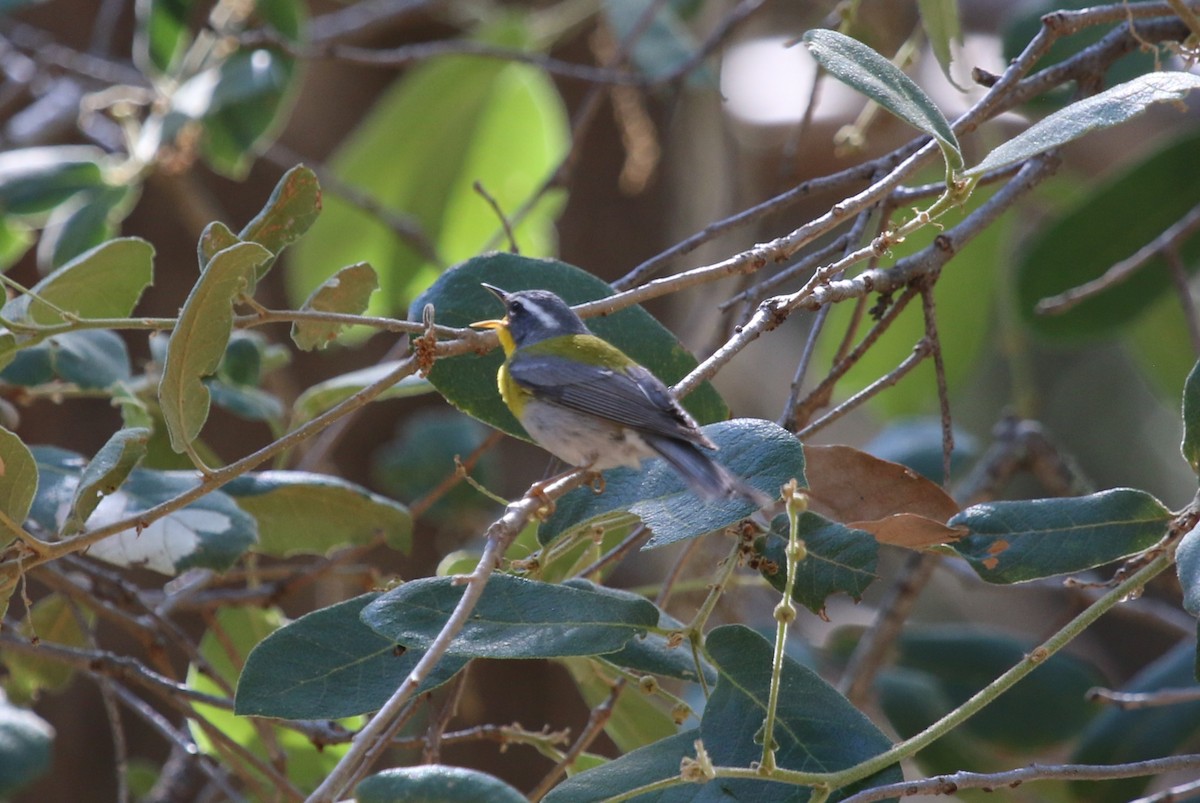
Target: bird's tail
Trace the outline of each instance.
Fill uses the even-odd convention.
[[[743,498],[761,509],[775,502],[767,495],[743,481],[692,443],[678,439],[651,435],[642,435],[646,443],[675,469],[693,490],[707,498]]]

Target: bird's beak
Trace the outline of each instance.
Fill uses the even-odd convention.
[[[488,329],[501,329],[507,326],[507,318],[501,319],[486,320],[475,322],[470,324],[471,328]],[[509,293],[495,286],[485,283],[481,283],[482,286],[498,298],[503,303],[505,304]]]

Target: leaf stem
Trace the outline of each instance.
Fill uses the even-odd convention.
[[[777,744],[774,738],[774,731],[785,656],[788,626],[795,620],[797,613],[792,597],[799,563],[805,556],[804,542],[799,538],[798,518],[806,507],[806,497],[799,493],[799,484],[793,478],[784,490],[789,528],[789,542],[785,550],[787,574],[782,598],[773,611],[777,623],[767,708],[762,730],[763,754],[758,770],[763,774],[770,774],[778,768],[775,759]]]

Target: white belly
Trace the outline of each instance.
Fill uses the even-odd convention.
[[[608,422],[551,404],[530,399],[522,412],[522,423],[530,435],[540,446],[570,465],[598,470],[603,470],[619,466],[638,467],[642,459],[655,456],[655,452],[633,431]]]

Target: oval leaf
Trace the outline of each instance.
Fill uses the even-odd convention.
[[[494,776],[475,770],[461,767],[441,765],[426,765],[422,766],[389,769],[368,777],[355,787],[354,796],[356,803],[476,803],[481,800],[490,803],[526,803],[526,798],[519,791]]]
[[[962,155],[955,135],[944,115],[918,85],[891,62],[863,43],[836,31],[825,29],[815,29],[804,33],[802,40],[819,64],[837,79],[852,87],[911,125],[937,140],[950,169],[957,170],[963,166]]]
[[[1134,554],[1152,546],[1165,535],[1171,514],[1156,498],[1142,491],[1122,488],[1110,490],[1083,497],[986,503],[968,508],[949,522],[951,526],[966,526],[971,533],[953,545],[985,581],[997,583],[1012,583],[1085,570]]]
[[[57,308],[84,318],[124,318],[131,314],[145,289],[152,283],[154,248],[141,238],[120,238],[102,244],[75,258],[34,285],[28,295],[21,295],[4,305],[0,313],[4,318],[44,325],[62,324],[64,320]]]
[[[1180,541],[1176,550],[1177,571],[1183,595],[1183,604],[1185,609],[1194,616],[1200,616],[1200,524],[1186,534]]]
[[[561,535],[617,513],[628,513],[638,517],[654,534],[644,548],[651,548],[703,535],[734,524],[755,512],[756,508],[752,503],[739,499],[701,500],[664,460],[648,460],[640,470],[620,468],[604,472],[604,491],[598,495],[590,488],[578,488],[557,500],[554,513],[539,529],[538,538],[544,545]],[[769,496],[777,497],[782,486],[793,478],[805,483],[805,451],[795,437],[773,423],[756,419],[735,419],[703,427],[702,432],[719,447],[714,457],[735,475]]]
[[[631,789],[672,778],[678,777],[682,760],[696,757],[696,743],[699,738],[699,729],[690,729],[631,752],[597,767],[575,775],[552,789],[544,799],[545,803],[591,803],[623,795]],[[676,795],[658,798],[683,803],[693,800],[704,800],[700,787],[691,795],[686,794],[691,786],[671,790]]]
[[[309,613],[271,633],[250,652],[238,681],[235,703],[235,714],[297,719],[335,719],[379,710],[425,654],[413,648],[405,648],[369,629],[359,618],[363,608],[381,595],[370,593]],[[466,658],[444,658],[418,688],[418,693],[427,692],[446,682],[466,664]]]
[[[39,476],[37,464],[32,453],[17,435],[0,426],[0,509],[16,522],[23,522],[29,513],[38,488]]]
[[[1182,101],[1194,89],[1200,87],[1200,76],[1185,72],[1154,72],[1136,77],[1132,80],[1070,105],[1040,120],[1020,134],[991,151],[980,163],[964,171],[963,176],[975,176],[1020,162],[1045,151],[1064,145],[1092,131],[1105,129],[1127,121],[1143,113],[1153,104]]]
[[[1198,362],[1189,373],[1185,383],[1182,408],[1183,426],[1183,439],[1181,445],[1181,452],[1184,458],[1196,473],[1200,474],[1200,362]]]
[[[84,524],[103,498],[115,492],[145,455],[151,431],[145,428],[131,428],[117,431],[89,463],[81,475],[64,528],[64,533],[69,534],[83,528]]]
[[[876,578],[878,543],[870,534],[826,520],[814,513],[806,512],[798,519],[799,535],[805,544],[806,554],[797,566],[797,577],[793,589],[793,598],[818,615],[824,611],[826,599],[836,592],[848,593],[856,602]],[[785,515],[775,518],[770,533],[757,539],[754,546],[755,552],[760,558],[759,571],[776,590],[782,592],[787,584],[785,551],[788,541],[788,524]]]
[[[210,394],[200,379],[215,372],[219,367],[232,331],[233,303],[252,282],[257,268],[275,256],[260,244],[242,242],[223,250],[214,256],[186,299],[177,324],[170,337],[159,390],[159,400],[173,450],[184,453],[198,436],[209,413]]]
[[[379,287],[378,278],[373,268],[364,261],[343,268],[319,286],[300,307],[300,311],[313,311],[330,312],[358,315],[366,312],[371,296]],[[293,322],[292,338],[298,347],[306,351],[325,347],[336,339],[346,324],[313,320]]]
[[[289,245],[301,237],[312,225],[321,212],[321,190],[316,176],[310,168],[298,164],[286,172],[277,184],[264,207],[237,235],[241,240],[260,243],[277,256]],[[259,269],[258,279],[267,271],[264,267]]]
[[[863,714],[816,673],[786,656],[783,661],[775,738],[778,743],[775,759],[780,767],[803,772],[828,772],[848,768],[891,748],[891,741]],[[707,637],[706,648],[719,673],[719,681],[705,707],[700,732],[713,763],[722,766],[748,766],[762,758],[762,745],[754,739],[765,718],[772,676],[773,646],[757,633],[741,625],[727,625],[714,629]],[[798,799],[796,787],[761,781],[721,779],[713,782],[730,798],[759,801],[789,801]],[[893,766],[840,791],[845,793],[903,780],[899,766]]]
[[[223,490],[258,521],[259,551],[281,557],[299,554],[325,554],[334,549],[352,544],[367,544],[381,534],[392,548],[405,552],[410,548],[412,524],[408,510],[402,504],[373,493],[362,487],[335,477],[299,471],[266,471],[242,476],[225,485]]]
[[[410,318],[419,321],[425,304],[434,304],[436,323],[460,328],[483,319],[492,319],[504,314],[500,302],[479,284],[485,281],[509,291],[542,288],[556,293],[573,305],[613,294],[608,284],[574,266],[554,260],[533,259],[512,254],[498,253],[474,258],[448,270],[411,305]],[[504,357],[499,348],[485,355],[468,354],[435,362],[428,378],[446,399],[468,414],[510,434],[527,439],[527,434],[500,398],[495,377]],[[608,340],[669,384],[679,380],[697,365],[695,359],[670,332],[640,307],[630,307],[608,316],[590,319],[588,326],[598,336]],[[707,382],[681,402],[701,424],[724,420],[730,416],[727,407]]]
[[[537,582],[499,573],[490,577],[478,605],[464,628],[451,645],[448,654],[471,657],[510,658],[546,658],[603,654],[619,650],[637,635],[658,624],[659,610],[647,600],[618,598],[598,592]],[[363,609],[362,620],[379,634],[400,643],[425,649],[437,636],[464,593],[464,587],[448,577],[415,579],[389,592]]]

